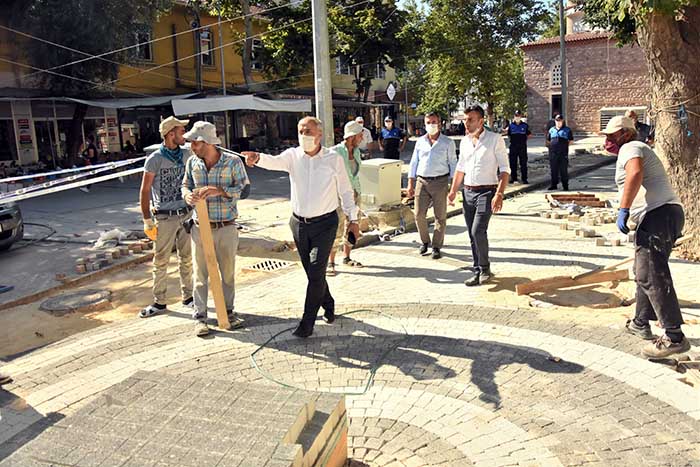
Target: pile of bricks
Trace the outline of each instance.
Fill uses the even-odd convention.
[[[128,243],[111,249],[95,253],[83,258],[78,258],[75,263],[75,271],[79,274],[83,274],[100,270],[109,266],[119,259],[125,257],[138,253],[142,253],[153,248],[152,242],[148,241],[138,241],[136,242]]]

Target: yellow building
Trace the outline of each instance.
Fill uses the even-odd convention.
[[[206,11],[196,12],[187,6],[187,0],[177,0],[171,11],[163,15],[152,25],[134,29],[134,44],[141,44],[130,51],[130,62],[119,66],[118,78],[113,84],[115,100],[90,100],[83,128],[83,136],[93,135],[103,152],[119,152],[128,140],[139,149],[161,140],[157,131],[159,120],[173,113],[170,103],[173,96],[211,95],[220,93],[222,88],[222,62],[220,49],[223,49],[224,81],[229,94],[246,93],[241,56],[244,34],[243,19],[224,20],[219,28],[219,17]],[[66,137],[77,100],[53,95],[50,90],[41,89],[26,75],[35,71],[21,65],[29,62],[22,54],[21,44],[28,39],[0,29],[0,56],[15,63],[0,60],[0,163],[14,160],[25,166],[42,160],[50,164],[64,157]],[[368,125],[379,126],[384,115],[388,112],[396,115],[395,106],[386,96],[387,85],[395,80],[394,71],[373,64],[363,65],[376,76],[366,103],[357,102],[353,80],[354,70],[337,60],[332,71],[335,127],[341,127],[348,118],[363,114]],[[266,115],[262,112],[240,110],[233,112],[208,114],[203,117],[217,124],[220,132],[230,136],[228,145],[242,147],[263,144],[271,124],[281,138],[295,139],[295,124],[299,114]],[[262,85],[266,80],[261,73],[261,64],[255,61],[255,49],[261,46],[260,37],[269,26],[264,19],[256,16],[252,20],[253,38],[252,79]],[[280,98],[313,98],[313,78],[309,76],[281,94],[270,91]]]

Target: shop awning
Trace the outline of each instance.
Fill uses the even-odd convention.
[[[216,112],[234,110],[252,110],[278,112],[311,112],[311,100],[307,99],[296,99],[274,100],[260,98],[253,95],[242,95],[236,96],[209,97],[198,99],[177,99],[172,101],[172,105],[174,114],[179,116],[200,113]]]
[[[101,100],[87,100],[71,98],[65,98],[66,101],[70,101],[85,104],[89,106],[114,109],[132,108],[139,107],[152,107],[166,105],[177,99],[184,99],[196,95],[196,93],[187,94],[137,98],[99,99]]]

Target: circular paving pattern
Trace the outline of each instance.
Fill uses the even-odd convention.
[[[38,413],[69,413],[89,401],[96,393],[123,380],[139,369],[240,381],[286,385],[309,390],[345,393],[349,425],[349,454],[352,466],[559,466],[563,465],[636,466],[645,465],[700,466],[700,394],[677,380],[678,374],[637,357],[640,341],[617,330],[542,319],[537,312],[452,305],[401,304],[377,307],[340,317],[333,325],[318,324],[312,337],[302,341],[283,331],[296,325],[296,310],[280,310],[267,315],[246,315],[247,329],[217,333],[207,339],[192,338],[192,324],[182,312],[90,331],[11,363],[9,370],[18,377],[15,388]],[[339,314],[364,307],[345,307]]]

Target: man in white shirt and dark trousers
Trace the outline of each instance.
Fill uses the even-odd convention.
[[[629,231],[627,223],[630,218],[637,223],[635,238],[635,280],[637,284],[635,317],[626,324],[627,332],[652,342],[642,348],[642,354],[648,358],[664,358],[689,351],[691,346],[680,327],[684,323],[668,263],[671,251],[677,239],[681,236],[684,225],[684,212],[680,200],[672,188],[662,162],[648,145],[637,140],[635,121],[628,117],[617,116],[611,119],[602,133],[606,135],[606,150],[617,155],[615,181],[621,196],[617,224],[619,230],[626,235]],[[665,331],[664,335],[658,337],[653,334],[649,322],[658,319]]]
[[[510,168],[505,143],[501,135],[484,129],[484,110],[479,105],[466,108],[466,128],[467,134],[462,140],[460,146],[460,155],[448,199],[452,206],[458,190],[462,189],[464,214],[471,243],[473,262],[473,277],[465,281],[466,286],[475,286],[486,283],[493,276],[490,267],[487,230],[492,213],[499,212],[502,207],[504,192],[510,176]]]
[[[457,163],[456,149],[454,141],[441,133],[441,119],[437,113],[432,112],[425,115],[424,121],[427,133],[416,142],[409,168],[408,189],[409,198],[415,196],[415,214],[416,224],[422,244],[418,252],[422,255],[427,255],[430,244],[429,229],[426,216],[431,202],[433,207],[435,220],[432,247],[432,259],[441,259],[441,250],[444,240],[447,215],[447,196],[449,189],[449,180],[454,174]]]
[[[290,177],[292,214],[290,225],[301,261],[308,279],[303,318],[293,334],[304,339],[312,334],[319,307],[323,307],[325,320],[330,324],[335,320],[335,303],[327,284],[325,274],[330,253],[334,243],[339,219],[336,211],[339,198],[344,212],[349,218],[348,231],[355,239],[359,239],[358,210],[354,201],[354,194],[342,157],[335,152],[321,146],[322,132],[322,122],[314,117],[305,117],[298,122],[299,147],[291,148],[276,156],[252,152],[244,152],[249,167],[256,165],[262,168],[288,172]]]

